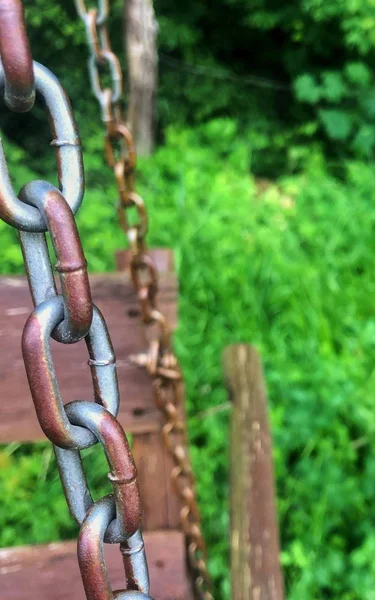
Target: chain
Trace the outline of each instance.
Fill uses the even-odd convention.
[[[5,75],[5,87],[4,100],[8,107],[18,112],[26,112],[33,107],[35,99],[35,83],[32,65],[32,58],[25,25],[23,6],[20,0],[1,0],[0,5],[0,53]]]
[[[30,81],[35,82],[35,87],[45,104],[53,133],[51,145],[55,148],[60,190],[46,181],[32,181],[24,186],[18,196],[13,191],[2,146],[0,141],[0,218],[18,230],[25,265],[34,308],[25,325],[22,340],[22,350],[28,380],[38,419],[42,429],[54,446],[59,471],[70,512],[80,526],[78,545],[78,560],[87,600],[150,600],[147,564],[140,526],[141,510],[136,468],[126,436],[116,417],[119,409],[119,395],[114,353],[104,318],[92,302],[86,263],[74,217],[82,202],[84,185],[81,147],[68,98],[54,75],[40,64],[30,61],[30,74],[26,64],[13,68],[11,51],[1,41],[0,95],[4,97],[8,91],[8,104],[13,110],[24,111],[24,99],[30,96]],[[51,338],[69,345],[84,338],[88,350],[95,402],[77,401],[64,405],[55,371],[51,349]],[[114,492],[93,503],[79,452],[99,442],[102,446],[110,468],[108,476]],[[113,592],[108,576],[103,549],[105,543],[119,543],[125,570],[126,588]],[[13,1],[0,4],[0,38],[10,13],[15,21],[15,31],[23,30],[27,42],[21,3]],[[55,267],[51,264],[46,237],[48,231],[57,261]],[[23,101],[20,105],[11,93],[15,85]],[[4,15],[3,4],[11,4],[15,10]],[[54,276],[54,267],[58,273],[61,291],[57,289]],[[9,71],[14,75],[15,79],[9,79]]]
[[[131,358],[138,365],[147,369],[153,383],[155,401],[165,420],[162,432],[164,443],[174,462],[174,467],[171,475],[175,490],[181,502],[181,524],[187,540],[189,561],[194,577],[196,595],[202,600],[213,600],[211,580],[208,573],[206,547],[201,528],[201,520],[196,498],[194,475],[188,453],[186,425],[180,416],[183,399],[183,380],[180,366],[172,348],[169,324],[157,306],[158,276],[156,267],[147,253],[146,240],[148,225],[147,210],[143,200],[135,191],[135,177],[136,157],[133,135],[124,122],[120,100],[123,93],[121,67],[118,59],[111,49],[108,27],[109,0],[101,0],[97,8],[87,9],[83,0],[75,0],[77,10],[85,25],[90,52],[89,71],[92,89],[101,107],[101,117],[105,125],[105,158],[115,177],[119,201],[118,208],[119,222],[127,237],[131,251],[130,272],[137,295],[148,344],[148,352]],[[101,82],[101,72],[109,70],[112,88],[104,87]]]

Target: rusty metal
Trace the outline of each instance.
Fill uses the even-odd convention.
[[[50,235],[57,259],[54,269],[59,273],[62,293],[64,300],[65,319],[57,328],[54,334],[55,339],[67,343],[78,341],[87,335],[91,325],[93,308],[85,258],[83,252],[77,228],[72,211],[59,190],[47,182],[37,181],[23,188],[19,197],[24,202],[38,208],[43,217]],[[35,306],[57,292],[48,253],[46,241],[44,234],[36,234],[21,232],[20,239],[33,301]],[[45,273],[47,277],[42,287],[40,273]],[[41,245],[45,246],[45,252],[35,248]]]
[[[37,90],[43,100],[46,107],[53,136],[51,144],[56,150],[56,161],[60,190],[75,215],[82,202],[84,190],[84,178],[81,146],[69,100],[56,77],[45,67],[34,62],[34,70]],[[46,231],[47,227],[43,218],[38,209],[21,201],[14,192],[9,176],[3,148],[0,139],[0,218],[21,231],[42,232]],[[5,87],[5,74],[3,69],[0,65],[0,91]]]
[[[158,277],[156,268],[147,252],[146,244],[147,226],[147,211],[143,200],[135,191],[134,174],[136,163],[133,135],[124,123],[119,92],[118,60],[111,59],[116,66],[111,89],[100,89],[95,69],[112,54],[106,21],[109,13],[109,2],[106,6],[106,17],[100,8],[96,16],[83,8],[81,0],[75,0],[77,9],[86,26],[87,39],[90,50],[89,69],[93,92],[100,102],[102,120],[105,126],[105,137],[104,150],[107,163],[113,170],[117,186],[119,222],[128,240],[132,255],[130,269],[139,304],[148,344],[148,351],[131,359],[149,372],[153,382],[155,401],[165,420],[162,432],[164,443],[175,464],[171,477],[181,503],[181,524],[187,540],[189,562],[193,573],[196,593],[201,600],[213,600],[212,587],[207,567],[206,548],[201,527],[195,489],[193,472],[188,453],[186,425],[180,417],[183,398],[183,383],[181,369],[172,347],[169,327],[165,316],[158,310],[157,303]],[[139,221],[133,224],[130,218],[130,211],[136,209]]]
[[[0,0],[0,55],[5,75],[5,91],[4,98],[5,102],[10,109],[16,112],[27,112],[33,107],[35,100],[35,84],[31,52],[26,30],[23,6],[21,0]]]
[[[145,551],[143,539],[140,531],[138,531],[133,535],[120,544],[120,549],[123,559],[127,582],[127,590],[137,590],[144,593],[148,593],[148,582],[147,563],[145,560]]]
[[[143,321],[149,323],[158,324],[159,329],[163,332],[162,340],[164,345],[169,344],[169,331],[168,326],[163,315],[156,310],[156,300],[158,289],[158,276],[156,268],[150,257],[145,254],[140,257],[139,261],[132,261],[130,267],[131,276],[137,295]],[[137,235],[137,230],[134,231]]]
[[[114,53],[106,50],[100,52],[100,64],[95,54],[92,55],[89,62],[89,68],[92,90],[100,103],[104,102],[103,96],[105,88],[102,87],[100,75],[99,65],[103,68],[104,63],[109,70],[113,85],[112,91],[112,102],[117,102],[120,98],[122,87],[122,74],[120,65],[117,58]]]
[[[136,155],[134,141],[131,131],[124,123],[115,123],[110,120],[109,122],[108,129],[105,136],[105,152],[107,163],[111,168],[115,169],[117,163],[122,166],[124,166],[124,170],[129,174],[129,171],[134,169],[136,162]],[[112,141],[120,139],[123,143],[118,161],[115,158],[115,151],[112,145]]]
[[[97,23],[100,24],[104,22],[107,19],[109,11],[109,0],[98,0],[98,8],[96,20]],[[78,13],[81,18],[85,21],[90,11],[91,10],[87,8],[84,0],[76,0],[75,2]]]
[[[127,586],[128,591],[121,591],[113,592],[110,584],[104,556],[104,536],[116,513],[115,503],[112,496],[106,496],[95,503],[89,511],[81,526],[78,542],[78,559],[83,583],[87,597],[91,600],[111,600],[118,598],[132,600],[152,600],[148,594],[149,590],[149,582],[147,565],[144,552],[140,551],[137,558],[136,570],[137,592]],[[143,545],[142,534],[138,532],[128,540],[127,548],[136,548]],[[132,561],[130,572],[126,571],[128,563],[124,561],[126,579],[134,578],[134,561]]]
[[[136,469],[126,436],[116,418],[119,408],[119,394],[114,352],[105,321],[99,310],[93,305],[85,259],[74,217],[82,201],[84,189],[83,167],[80,143],[68,99],[58,81],[45,67],[34,63],[36,88],[45,100],[53,134],[51,145],[55,147],[60,190],[46,181],[34,181],[25,185],[17,197],[12,187],[3,150],[0,144],[0,218],[18,230],[34,308],[25,325],[22,341],[23,356],[31,393],[39,422],[45,434],[54,443],[59,469],[71,515],[81,524],[79,558],[87,599],[91,600],[143,598],[149,600],[147,563],[140,531],[141,511]],[[64,406],[54,366],[50,338],[71,345],[84,337],[89,355],[88,365],[92,375],[94,402],[79,400]],[[114,493],[93,504],[81,462],[80,451],[97,443],[101,442],[110,467],[109,477]],[[113,593],[105,568],[102,549],[103,541],[121,544],[128,587]],[[10,42],[2,40],[1,52],[8,62],[0,70],[0,90],[9,93],[10,80],[7,72],[17,72],[17,65],[12,63]],[[46,234],[50,237],[57,261],[53,268],[49,255]],[[0,0],[0,22],[4,14],[5,6],[18,4]],[[56,286],[54,269],[59,274],[61,292]],[[101,12],[105,15],[107,2],[101,1]],[[92,557],[85,562],[85,551]],[[102,581],[103,595],[98,594]]]
[[[25,325],[22,341],[22,349],[25,366],[31,392],[39,422],[45,434],[54,444],[64,448],[86,448],[96,443],[97,439],[88,429],[72,425],[66,413],[53,363],[50,341],[53,330],[64,320],[64,302],[62,296],[56,296],[45,301],[38,305],[29,317]],[[115,359],[112,346],[104,319],[98,310],[94,306],[94,313],[91,327],[85,339],[90,355],[90,363],[96,402],[102,403],[105,408],[115,415],[118,411],[119,399],[117,379],[114,363]]]
[[[110,469],[108,477],[113,487],[116,509],[116,518],[110,523],[104,538],[107,543],[116,543],[123,542],[140,528],[141,520],[141,511],[136,468],[125,433],[116,418],[105,408],[92,402],[76,401],[66,405],[65,410],[69,420],[73,425],[80,426],[90,430],[103,447]],[[84,473],[80,455],[78,450],[67,450],[57,447],[55,451],[66,497],[71,513],[80,525],[87,510],[93,503]]]
[[[131,240],[132,246],[136,249],[138,245],[142,243],[147,234],[148,228],[148,216],[144,202],[142,198],[132,190],[127,190],[125,186],[124,190],[125,194],[125,199],[120,196],[119,209],[119,222],[124,231],[126,231],[128,239]],[[130,221],[130,208],[135,208],[138,218],[138,222],[134,223]],[[137,264],[148,262],[143,258],[145,253],[143,252]],[[114,168],[115,175],[117,175],[116,171]],[[121,188],[121,194],[123,189]]]

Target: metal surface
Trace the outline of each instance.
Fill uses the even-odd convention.
[[[64,318],[64,301],[60,295],[40,303],[29,317],[25,325],[22,341],[22,350],[30,388],[39,422],[45,434],[54,444],[64,448],[77,448],[81,449],[89,447],[96,443],[97,439],[90,430],[71,424],[65,410],[54,368],[50,340],[53,331]],[[91,327],[85,339],[90,357],[89,363],[92,373],[95,401],[101,404],[110,412],[115,415],[118,411],[119,399],[115,361],[113,350],[105,322],[99,310],[94,307],[94,314]]]
[[[147,565],[143,554],[142,566],[138,571],[138,591],[132,591],[112,591],[106,567],[103,547],[105,533],[116,514],[115,503],[112,496],[106,496],[92,506],[81,526],[78,541],[78,559],[83,583],[87,597],[91,600],[113,600],[113,598],[142,598],[151,600],[148,594],[149,586]],[[143,539],[140,532],[137,540]],[[125,569],[126,580],[128,575]]]
[[[102,444],[110,469],[108,478],[112,483],[116,507],[116,518],[109,524],[104,540],[109,543],[118,543],[124,541],[139,529],[141,521],[141,511],[136,469],[127,439],[117,419],[103,407],[92,402],[76,401],[65,406],[65,411],[71,424],[89,429]],[[93,503],[84,473],[81,458],[78,450],[65,450],[56,446],[55,451],[62,482],[71,513],[80,525],[88,509]]]
[[[0,54],[5,74],[5,102],[10,109],[16,112],[27,112],[33,107],[35,99],[35,84],[32,59],[24,18],[24,12],[21,0],[0,0]]]
[[[13,191],[3,151],[0,146],[0,218],[18,229],[31,294],[35,309],[27,319],[22,338],[22,349],[27,376],[38,419],[45,434],[54,444],[61,478],[72,514],[81,525],[79,545],[79,563],[88,600],[111,600],[116,596],[122,598],[149,598],[147,565],[140,531],[141,511],[136,469],[126,436],[116,417],[119,407],[119,395],[114,352],[105,321],[99,310],[93,305],[85,260],[74,216],[82,201],[84,186],[81,149],[69,102],[57,79],[45,68],[35,63],[36,87],[45,101],[54,137],[52,144],[56,149],[60,190],[45,181],[34,181],[24,186],[18,197]],[[54,366],[50,338],[71,345],[84,337],[89,355],[88,363],[92,375],[94,402],[80,400],[64,406]],[[109,478],[115,493],[93,504],[84,474],[79,451],[98,442],[102,443],[110,468]],[[129,585],[123,590],[113,593],[105,568],[102,542],[120,543]],[[9,93],[10,81],[8,71],[16,68],[17,55],[9,42],[3,40],[5,52],[0,44],[1,55],[7,57],[6,67],[0,69],[0,92]],[[44,231],[48,232],[57,258],[55,268],[59,274],[61,293],[57,290]],[[0,0],[0,36],[8,21],[4,5]],[[106,3],[101,5],[105,15]]]
[[[185,423],[178,415],[183,398],[183,384],[180,366],[172,348],[167,318],[157,309],[157,270],[147,252],[145,239],[147,234],[147,211],[143,200],[135,191],[134,173],[136,161],[134,140],[131,131],[125,125],[119,100],[122,90],[122,81],[118,72],[119,60],[112,54],[106,21],[109,11],[109,2],[105,5],[106,11],[100,3],[99,9],[86,10],[81,0],[75,0],[77,11],[85,23],[88,43],[90,51],[89,71],[93,92],[100,102],[102,120],[105,126],[105,156],[109,167],[113,169],[117,187],[120,224],[128,239],[132,255],[130,268],[133,282],[137,293],[141,315],[149,345],[146,353],[132,358],[134,362],[148,371],[152,379],[156,403],[166,420],[162,432],[165,445],[176,465],[171,474],[175,489],[181,501],[181,524],[187,540],[189,562],[193,573],[196,595],[203,600],[213,600],[211,583],[207,568],[206,549],[201,527],[194,482],[194,477],[187,449],[187,435]],[[101,89],[96,73],[97,66],[106,62],[112,66],[112,87]],[[129,214],[135,209],[139,220],[134,224]]]
[[[117,57],[112,52],[106,51],[102,51],[101,56],[101,62],[107,66],[113,83],[112,94],[112,102],[117,102],[120,98],[122,87],[122,75],[120,66]],[[97,58],[94,53],[89,62],[89,71],[92,89],[95,95],[101,104],[105,104],[104,95],[104,90],[101,84]]]
[[[34,61],[34,70],[36,82],[36,88],[45,104],[53,136],[51,144],[56,150],[56,160],[60,190],[75,215],[78,210],[83,199],[84,187],[84,179],[81,147],[69,100],[56,77],[47,69]],[[27,205],[18,198],[14,191],[9,176],[3,148],[0,139],[0,218],[9,224],[22,231],[39,232],[45,232],[47,227],[42,216],[36,207]],[[4,92],[5,74],[0,64],[0,96]]]
[[[107,19],[108,15],[109,7],[109,0],[98,0],[98,10],[96,20],[98,24],[100,24]],[[82,19],[86,18],[90,11],[91,10],[87,8],[84,0],[76,0],[76,7],[79,14]]]
[[[86,263],[73,214],[60,191],[47,182],[38,181],[23,188],[20,195],[20,200],[38,208],[47,226],[57,259],[55,269],[59,275],[64,304],[65,317],[63,322],[58,325],[54,337],[59,341],[70,343],[78,341],[87,335],[91,325],[93,310]],[[44,234],[37,234],[22,232],[20,237],[23,254],[34,303],[36,305],[48,298],[53,292],[57,293],[49,257],[47,243]],[[44,274],[41,286],[40,272]]]
[[[128,590],[138,591],[148,593],[149,587],[147,564],[145,557],[145,550],[141,532],[138,530],[135,534],[120,544],[120,549],[123,556],[123,561],[127,579],[127,586]]]

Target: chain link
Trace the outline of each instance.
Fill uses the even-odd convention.
[[[81,203],[84,189],[81,148],[68,99],[56,78],[44,67],[34,62],[35,84],[47,107],[54,137],[52,144],[56,151],[60,190],[46,181],[34,181],[25,185],[17,198],[12,187],[3,150],[0,145],[0,218],[18,230],[34,308],[25,325],[22,341],[22,349],[27,376],[38,419],[43,431],[54,445],[60,474],[68,504],[73,516],[81,526],[78,547],[78,557],[87,600],[140,599],[150,600],[147,564],[140,530],[141,510],[136,468],[125,433],[116,418],[119,408],[119,395],[114,353],[104,318],[92,302],[84,255],[74,217]],[[93,384],[94,402],[78,401],[64,405],[54,367],[50,340],[52,336],[61,343],[72,344],[84,338],[87,347]],[[113,487],[113,493],[94,503],[89,491],[79,452],[99,442],[102,446],[110,468],[109,479]],[[125,567],[126,588],[113,593],[105,565],[103,543],[119,543]],[[48,230],[57,259],[55,267],[51,264],[45,234]],[[8,73],[0,64],[0,92],[6,93]],[[61,293],[57,289],[53,273],[54,267],[59,274]],[[0,9],[0,33],[4,25]],[[101,7],[104,16],[106,5],[103,1]]]
[[[62,194],[74,214],[78,211],[82,202],[84,191],[84,179],[81,147],[69,100],[57,79],[50,71],[34,61],[34,69],[36,89],[44,101],[53,136],[51,146],[55,148],[57,172]],[[48,229],[45,221],[38,208],[29,205],[19,199],[14,191],[9,177],[6,160],[2,144],[0,139],[0,217],[6,222],[21,231],[38,232],[44,232]],[[1,68],[0,87],[0,95],[4,94],[5,80],[5,73]]]
[[[0,54],[5,76],[5,89],[4,100],[8,107],[16,112],[27,112],[33,107],[35,100],[35,83],[31,53],[25,25],[23,6],[21,0],[1,0],[0,5]]]
[[[188,451],[186,425],[180,416],[183,399],[183,383],[180,365],[172,349],[169,326],[166,317],[157,309],[158,275],[156,267],[147,253],[146,241],[148,217],[144,200],[136,193],[134,174],[136,163],[135,146],[133,136],[123,119],[121,103],[122,80],[118,73],[119,61],[112,52],[107,25],[109,13],[109,2],[105,3],[105,12],[101,3],[98,9],[85,10],[81,0],[75,0],[77,11],[85,23],[88,43],[90,51],[89,68],[92,89],[100,104],[102,119],[105,125],[105,155],[108,166],[113,170],[117,186],[119,222],[128,240],[132,255],[130,266],[131,276],[137,295],[142,319],[149,342],[147,353],[131,357],[134,362],[147,370],[152,379],[156,405],[164,416],[165,422],[162,433],[165,446],[172,457],[175,465],[171,475],[175,490],[181,502],[181,525],[187,540],[189,561],[193,573],[196,593],[201,600],[213,600],[212,587],[207,567],[206,548],[200,524],[201,520],[196,498],[194,478]],[[100,85],[97,69],[107,61],[113,74],[112,87],[104,89]],[[135,210],[138,220],[133,224],[129,214]]]
[[[123,557],[126,579],[127,590],[113,592],[109,580],[103,549],[105,533],[116,515],[115,503],[113,497],[106,496],[94,504],[87,514],[81,525],[78,542],[78,557],[83,583],[87,597],[91,600],[113,600],[118,598],[122,600],[150,600],[149,592],[149,580],[142,537],[139,530],[120,546]]]
[[[20,200],[38,208],[47,226],[57,259],[55,269],[59,274],[63,298],[67,300],[64,305],[65,319],[57,328],[53,336],[57,340],[66,343],[78,341],[87,335],[91,324],[93,313],[91,294],[87,272],[86,263],[73,214],[60,191],[47,182],[37,181],[24,187],[20,194]],[[34,304],[38,304],[50,296],[57,293],[48,253],[47,243],[44,233],[36,234],[25,232],[20,232],[20,240]]]

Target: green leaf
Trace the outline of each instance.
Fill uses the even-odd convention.
[[[320,100],[322,93],[322,88],[318,84],[315,78],[309,74],[305,74],[300,76],[295,80],[294,85],[294,89],[297,99],[302,102],[307,102],[311,104],[316,104]]]
[[[371,118],[375,118],[375,89],[373,88],[366,93],[362,95],[360,98],[360,104],[362,108],[367,115],[367,116]]]
[[[367,124],[366,124],[361,127],[357,133],[353,142],[353,146],[356,151],[364,157],[369,158],[375,146],[375,127]]]
[[[349,114],[343,111],[337,110],[321,109],[318,114],[326,131],[330,138],[343,141],[347,139],[351,132],[353,125],[353,119]]]
[[[361,87],[367,87],[370,83],[372,75],[371,71],[367,65],[362,62],[352,62],[345,65],[344,72],[349,81],[354,84]]]
[[[347,95],[347,86],[346,86],[342,76],[339,72],[326,72],[322,74],[322,80],[323,84],[322,91],[322,96],[329,101],[334,102],[338,102]]]

